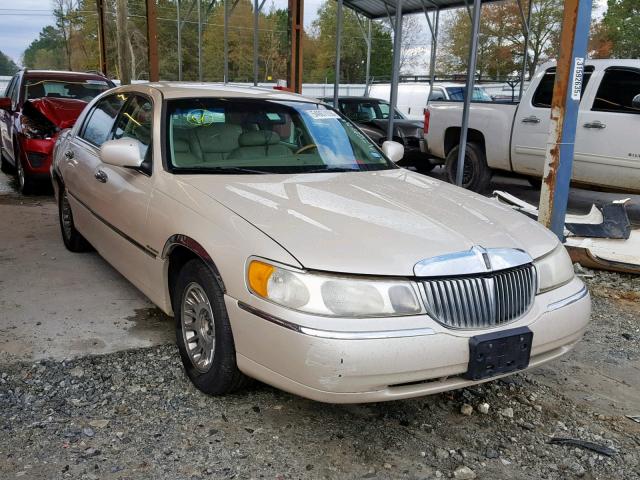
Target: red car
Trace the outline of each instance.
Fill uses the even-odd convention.
[[[110,80],[100,74],[75,72],[31,70],[26,69],[17,73],[10,82],[5,92],[4,97],[0,97],[0,153],[2,172],[17,172],[20,191],[25,194],[37,192],[38,188],[48,182],[54,144],[60,131],[73,125],[75,121],[88,102],[102,92],[115,86]]]

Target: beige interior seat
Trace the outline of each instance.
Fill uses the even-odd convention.
[[[262,130],[260,131],[252,131],[243,133],[239,138],[239,148],[230,153],[229,158],[240,159],[251,159],[263,157],[275,157],[290,156],[294,153],[287,146],[280,144],[280,138],[278,134],[271,131]]]
[[[194,130],[194,140],[193,151],[201,157],[204,163],[215,163],[227,158],[231,152],[238,148],[239,144],[239,138],[242,133],[242,129],[240,125],[223,123],[206,126],[200,126]]]
[[[181,167],[185,167],[193,165],[203,163],[192,151],[190,143],[187,139],[182,138],[174,138],[173,145],[174,155],[173,159],[176,166]]]

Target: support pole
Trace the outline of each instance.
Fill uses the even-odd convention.
[[[201,6],[201,0],[197,0],[197,11],[198,33],[198,79],[201,83],[203,81],[202,62],[202,29]]]
[[[223,32],[223,47],[224,55],[223,64],[223,82],[226,84],[229,80],[229,55],[228,34],[229,12],[229,0],[223,0],[224,17]]]
[[[370,78],[370,65],[371,61],[372,39],[372,20],[368,18],[367,46],[366,67],[365,77],[366,83],[366,88],[368,89]]]
[[[151,82],[155,82],[159,81],[159,70],[158,47],[157,20],[157,8],[155,0],[146,0],[147,31],[148,49],[149,79]]]
[[[105,17],[104,0],[96,0],[97,11],[98,19],[98,33],[99,53],[100,71],[104,74],[102,75],[108,76],[108,68],[106,54],[105,29]]]
[[[401,50],[403,7],[402,0],[396,0],[395,15],[394,40],[393,45],[392,74],[390,89],[390,104],[387,131],[387,140],[393,140],[394,122],[397,100],[399,77]]]
[[[177,45],[178,55],[177,59],[178,63],[178,80],[182,82],[182,56],[181,35],[181,31],[182,27],[180,14],[181,12],[180,6],[181,0],[176,0],[177,30]]]
[[[575,139],[585,60],[589,35],[592,0],[565,0],[562,29],[560,39],[560,50],[557,65],[551,109],[551,117],[539,209],[539,221],[554,232],[562,241],[564,237],[564,226],[572,172]]]
[[[259,0],[254,0],[254,18],[253,41],[253,73],[254,79],[253,83],[256,87],[258,84],[259,69],[258,58],[258,45],[259,39],[258,35],[259,19],[259,13],[260,9],[259,4]]]
[[[471,42],[469,54],[468,67],[466,88],[465,92],[461,130],[456,175],[456,185],[463,186],[463,179],[467,140],[468,129],[470,108],[474,89],[477,58],[478,38],[480,24],[481,4],[481,0],[474,0],[473,15],[471,38]]]
[[[127,85],[131,83],[131,61],[130,52],[127,45],[128,39],[128,21],[127,4],[126,0],[117,0],[116,5],[116,19],[117,41],[118,63],[119,74],[121,85]]]
[[[290,29],[289,29],[291,53],[289,60],[288,76],[287,81],[287,86],[289,90],[298,93],[302,93],[303,42],[302,41],[303,36],[304,6],[303,0],[288,0],[289,21]]]
[[[524,90],[524,85],[526,74],[528,67],[527,63],[528,61],[528,51],[530,39],[530,25],[532,10],[533,0],[528,0],[528,11],[524,27],[525,27],[524,47],[523,56],[523,61],[520,80],[519,90],[519,94],[518,98],[521,100]],[[518,0],[521,12],[522,12],[521,0]],[[524,15],[523,18],[524,21]]]
[[[336,29],[335,48],[335,72],[334,83],[333,102],[334,108],[338,109],[339,105],[338,101],[339,95],[340,73],[341,42],[342,33],[343,11],[343,0],[337,0],[337,7]]]
[[[429,96],[427,100],[427,105],[429,105],[432,94],[435,81],[435,69],[437,49],[438,40],[439,22],[439,12],[441,8],[437,7],[434,14],[435,15],[433,29],[432,34],[432,38],[430,64],[430,77],[429,81],[430,87],[429,92]]]

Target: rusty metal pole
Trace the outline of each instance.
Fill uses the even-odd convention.
[[[105,31],[105,17],[104,0],[96,0],[97,11],[98,19],[98,32],[99,54],[100,70],[106,77],[108,74],[107,61],[106,54]]]
[[[158,46],[157,21],[157,13],[156,0],[146,0],[147,31],[148,47],[149,79],[151,82],[155,82],[159,81],[159,69]]]
[[[303,0],[289,0],[288,5],[289,9],[290,37],[291,52],[288,71],[287,86],[291,91],[298,93],[302,93],[303,44],[302,42],[303,34]]]
[[[539,209],[539,221],[550,229],[563,241],[564,235],[564,225],[573,166],[574,146],[584,70],[584,63],[586,55],[589,35],[591,15],[591,0],[565,0],[563,22],[560,39],[560,50],[556,70],[556,74],[551,109],[551,115]]]

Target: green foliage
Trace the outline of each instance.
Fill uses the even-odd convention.
[[[640,58],[640,2],[637,0],[608,0],[608,8],[605,14],[602,22],[607,35],[611,43],[611,49],[610,53],[613,57],[622,58]]]
[[[46,26],[41,31],[38,38],[32,42],[23,54],[23,65],[28,68],[49,69],[65,69],[64,46],[64,41],[60,31],[55,26]]]
[[[10,76],[14,74],[19,68],[12,59],[5,54],[0,50],[0,75],[5,76]]]

